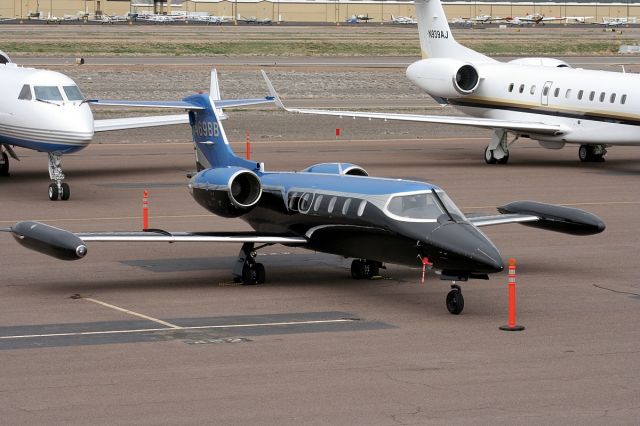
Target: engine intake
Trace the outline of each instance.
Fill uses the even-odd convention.
[[[473,93],[478,87],[480,80],[478,70],[473,65],[460,60],[443,58],[435,58],[431,59],[426,59],[415,62],[408,67],[406,73],[408,78],[415,84],[431,95],[444,98],[450,98],[469,95]]]
[[[202,171],[192,178],[190,185],[194,197],[198,203],[216,215],[229,218],[241,216],[251,210],[260,200],[262,193],[262,187],[260,179],[255,173],[249,170],[237,167],[209,169]]]
[[[0,51],[0,64],[3,64],[12,63],[12,61],[6,53],[1,50]]]

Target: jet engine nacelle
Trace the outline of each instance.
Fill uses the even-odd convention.
[[[366,170],[360,166],[349,163],[321,163],[310,166],[302,172],[316,173],[333,174],[341,175],[364,176],[369,176]]]
[[[513,64],[533,66],[555,67],[562,68],[572,68],[569,64],[564,61],[557,59],[552,58],[536,57],[532,57],[528,58],[520,58],[509,61],[509,63]]]
[[[480,81],[479,73],[475,67],[469,63],[460,60],[444,58],[434,58],[430,59],[425,59],[415,62],[408,67],[406,73],[407,77],[415,84],[433,96],[445,98],[453,98],[472,94],[476,89]]]
[[[229,218],[238,217],[250,211],[258,202],[262,194],[262,187],[260,179],[253,171],[238,167],[227,167],[203,170],[194,176],[190,184],[194,197],[198,203],[216,215]]]
[[[1,50],[0,51],[0,64],[12,63],[12,61],[6,53]]]

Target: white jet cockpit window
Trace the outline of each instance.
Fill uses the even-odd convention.
[[[30,86],[28,84],[24,84],[20,92],[18,99],[23,100],[32,100],[32,95]]]
[[[394,196],[391,198],[387,205],[388,212],[401,218],[420,220],[435,220],[441,215],[445,213],[442,207],[432,192],[428,192]]]
[[[57,86],[34,86],[35,96],[36,100],[47,101],[63,101],[63,98]]]
[[[84,98],[81,92],[78,87],[74,85],[75,86],[63,86],[63,89],[68,100],[71,101],[80,101],[84,100]]]

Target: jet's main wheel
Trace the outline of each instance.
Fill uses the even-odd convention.
[[[379,268],[377,263],[365,260],[356,259],[352,261],[351,268],[351,274],[352,278],[357,279],[370,279],[374,276],[379,275]]]
[[[68,184],[66,183],[62,183],[61,186],[62,192],[61,190],[60,196],[61,200],[67,201],[70,197],[70,188]]]
[[[509,152],[507,151],[503,157],[496,162],[499,164],[507,164],[509,160]]]
[[[266,272],[264,266],[260,263],[255,263],[251,264],[247,263],[243,266],[242,279],[243,284],[248,285],[252,285],[261,284],[265,282]]]
[[[9,176],[9,158],[7,154],[8,153],[2,152],[2,156],[3,164],[0,165],[0,176]]]
[[[595,161],[594,148],[593,146],[589,145],[581,145],[578,152],[580,161],[583,162],[591,162]]]
[[[52,183],[49,185],[48,194],[50,201],[54,201],[58,200],[59,196],[59,192],[58,187],[56,183]]]
[[[488,164],[496,164],[498,160],[494,157],[493,152],[493,151],[489,149],[489,147],[488,145],[485,149],[485,153],[484,158],[485,156],[485,162]]]
[[[452,290],[447,294],[446,299],[446,305],[449,312],[454,315],[459,315],[463,311],[464,307],[464,299],[460,287],[456,286],[452,286]]]

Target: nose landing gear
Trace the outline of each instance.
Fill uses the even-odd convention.
[[[48,158],[50,179],[56,181],[49,185],[48,195],[51,201],[55,201],[59,199],[65,201],[70,198],[70,188],[68,184],[62,182],[65,177],[61,167],[62,155],[54,153],[49,153]]]
[[[464,307],[464,300],[460,286],[456,285],[454,281],[451,286],[451,291],[447,294],[446,299],[446,305],[449,312],[454,315],[459,315],[463,311]]]
[[[375,276],[379,275],[379,270],[384,267],[380,262],[363,259],[356,259],[352,261],[351,268],[351,275],[353,279],[370,279]]]

